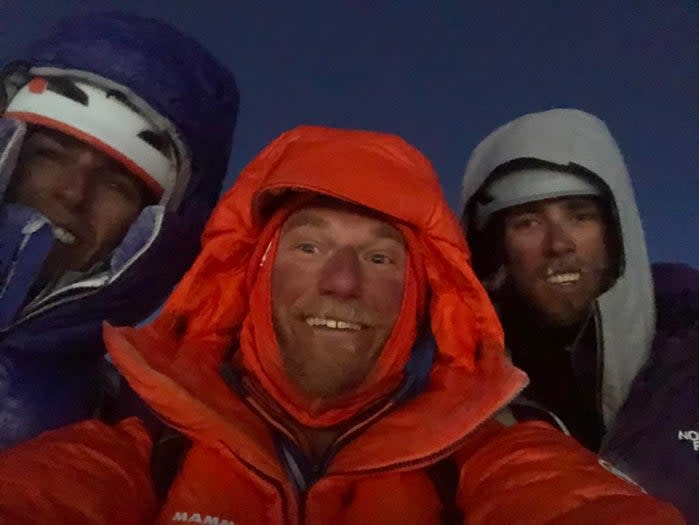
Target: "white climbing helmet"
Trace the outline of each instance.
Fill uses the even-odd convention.
[[[133,104],[120,91],[106,88],[69,76],[35,76],[14,95],[7,106],[4,116],[57,130],[87,143],[118,161],[143,182],[161,204],[165,204],[174,191],[178,172],[178,153],[177,148],[168,131],[158,126]]]
[[[475,203],[474,216],[476,229],[483,230],[493,215],[502,210],[525,203],[553,198],[579,196],[602,196],[602,189],[596,182],[589,177],[557,170],[538,168],[520,170],[502,175],[487,183],[483,190],[481,190]]]

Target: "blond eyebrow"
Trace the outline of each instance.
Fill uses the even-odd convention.
[[[307,226],[311,226],[319,228],[328,228],[329,222],[325,219],[312,211],[302,210],[290,216],[284,224],[282,230],[287,232],[293,229]],[[405,243],[403,236],[397,229],[386,223],[381,223],[373,228],[372,232],[377,238],[394,240],[402,245]]]
[[[403,235],[396,228],[384,223],[377,226],[373,229],[373,234],[378,238],[382,238],[394,240],[404,246],[405,242]]]
[[[283,226],[283,230],[286,231],[304,226],[327,227],[328,223],[326,220],[311,211],[301,211],[294,214],[286,220]]]

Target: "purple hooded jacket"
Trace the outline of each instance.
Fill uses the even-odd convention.
[[[654,280],[657,317],[656,331],[649,360],[636,377],[626,401],[608,432],[600,454],[654,495],[672,502],[683,512],[689,523],[699,523],[699,270],[683,264],[659,263],[652,266]]]
[[[4,68],[0,77],[0,113],[19,87],[35,74],[65,74],[111,81],[128,97],[132,92],[174,127],[188,151],[189,177],[180,202],[167,207],[154,205],[144,208],[99,275],[90,274],[31,301],[27,297],[43,259],[54,240],[49,221],[35,210],[0,201],[0,448],[7,447],[50,429],[94,416],[103,403],[102,373],[105,367],[101,325],[105,319],[115,324],[132,324],[141,321],[159,305],[198,254],[200,233],[219,195],[228,162],[240,98],[233,75],[195,41],[162,22],[125,13],[98,12],[65,19]],[[11,175],[25,131],[24,123],[0,117],[0,200]]]

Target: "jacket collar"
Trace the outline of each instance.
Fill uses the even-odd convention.
[[[233,390],[220,374],[219,363],[205,358],[207,341],[202,341],[198,352],[178,352],[177,359],[171,360],[172,353],[163,340],[147,329],[115,329],[107,324],[105,328],[105,339],[114,362],[133,388],[159,415],[162,419],[197,443],[226,450],[252,468],[280,481],[287,479],[278,459],[272,429],[241,396]],[[451,364],[448,360],[437,357],[424,391],[402,403],[393,403],[355,437],[350,427],[341,439],[345,444],[338,449],[327,469],[327,474],[349,474],[431,464],[455,450],[470,432],[514,398],[526,385],[526,376],[514,367],[504,355],[492,352],[484,352],[490,361],[472,371]]]

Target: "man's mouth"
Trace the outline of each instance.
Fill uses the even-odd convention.
[[[312,317],[310,316],[305,318],[305,323],[312,327],[321,327],[335,330],[358,331],[362,329],[362,325],[360,324],[344,320],[338,319],[319,317]]]
[[[579,281],[581,277],[581,272],[577,271],[573,272],[552,273],[546,276],[546,280],[548,283],[558,285],[568,285],[573,284]]]
[[[75,235],[66,229],[62,227],[58,226],[53,226],[53,232],[54,236],[57,240],[63,244],[68,245],[73,245],[77,240]]]

